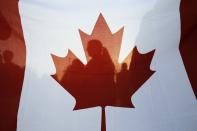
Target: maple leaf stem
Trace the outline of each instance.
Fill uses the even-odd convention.
[[[100,107],[102,108],[102,115],[101,118],[102,120],[101,123],[102,121],[101,126],[101,131],[106,131],[106,119],[105,110],[105,106]]]

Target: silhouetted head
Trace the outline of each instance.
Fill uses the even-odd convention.
[[[127,71],[128,65],[127,67],[127,63],[122,63],[121,67],[121,71]]]
[[[83,64],[80,60],[76,59],[72,61],[72,66],[71,64],[72,68],[72,69],[77,70],[83,70],[84,66]]]
[[[14,55],[13,57],[13,52],[12,52],[8,50],[7,50],[3,52],[3,58],[6,64],[7,63],[11,63],[13,59]]]
[[[100,55],[101,57],[103,47],[101,42],[98,40],[90,40],[88,43],[87,47],[87,51],[90,57],[95,58],[99,57]]]

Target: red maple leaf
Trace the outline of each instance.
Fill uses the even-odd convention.
[[[111,106],[133,108],[135,108],[131,101],[131,96],[142,86],[145,81],[147,81],[154,72],[155,71],[151,71],[149,67],[154,53],[154,50],[146,54],[140,54],[135,46],[133,50],[128,56],[122,64],[118,63],[118,59],[121,43],[124,27],[114,34],[111,32],[105,20],[101,14],[98,19],[93,31],[91,35],[89,35],[80,30],[79,32],[81,37],[85,53],[88,61],[85,66],[70,50],[65,58],[61,58],[54,55],[52,55],[57,71],[53,78],[65,88],[76,100],[76,104],[74,110],[76,110],[100,106],[102,107],[102,131],[106,131],[105,114],[105,106]]]

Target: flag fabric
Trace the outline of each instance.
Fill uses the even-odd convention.
[[[197,17],[196,16],[197,12],[194,8],[196,7],[197,2],[193,0],[189,2],[187,2],[183,0],[181,3],[180,9],[181,17],[181,35],[180,50],[181,54],[186,70],[188,74],[189,79],[196,97],[197,97],[197,81],[195,80],[197,72],[197,69],[195,68],[197,64],[197,63],[194,59],[194,58],[196,55],[195,48],[196,50],[196,43],[195,45],[197,33],[196,32],[197,28],[196,30]],[[189,15],[190,14],[192,15]]]
[[[184,0],[108,0],[95,1],[89,0],[80,1],[74,0],[12,0],[12,1],[0,0],[0,7],[0,96],[0,130],[4,131],[66,131],[131,131],[129,130],[142,131],[150,130],[157,131],[162,131],[166,130],[173,131],[197,131],[197,103],[196,99],[197,91],[197,73],[195,55],[196,57],[197,26],[197,12],[195,9],[197,2],[193,0],[188,1]],[[127,71],[128,76],[121,78],[123,71]],[[127,90],[123,91],[122,87],[128,86],[133,91]]]
[[[17,119],[17,115],[19,104],[22,87],[24,74],[26,52],[23,34],[19,13],[18,6],[18,0],[9,0],[11,1],[4,0],[0,0],[0,130],[3,131],[16,131]]]

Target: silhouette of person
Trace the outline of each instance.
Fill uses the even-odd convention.
[[[19,92],[18,92],[22,82],[21,83],[22,75],[22,69],[17,65],[12,62],[14,56],[12,52],[8,50],[7,50],[3,52],[3,57],[4,61],[3,68],[3,76],[5,80],[4,83],[5,83],[5,87],[3,88],[8,88],[10,89],[6,89],[8,94],[12,95],[10,96],[17,95],[18,95]]]
[[[127,63],[122,63],[120,72],[117,74],[117,85],[123,85],[125,83],[126,85],[125,81],[128,77],[129,72],[128,74],[128,68]]]
[[[115,86],[114,77],[115,69],[114,65],[106,48],[103,47],[101,42],[98,40],[91,40],[88,42],[87,49],[88,54],[91,58],[88,62],[85,68],[85,87],[88,92],[89,97],[93,99],[89,99],[87,100],[89,104],[91,103],[94,105],[99,103],[101,106],[113,103],[114,99],[114,94]]]
[[[125,98],[126,96],[130,96],[126,94],[130,93],[129,90],[131,87],[132,89],[130,82],[129,72],[128,68],[127,63],[122,63],[120,72],[117,75],[116,83],[117,87],[116,94],[117,95],[116,104],[120,105],[121,106],[120,104],[124,104],[125,105],[128,103],[122,103],[122,102],[120,103],[119,98],[122,99],[122,98],[130,100],[129,99],[131,98]]]
[[[128,84],[124,82],[128,79],[129,75],[128,77],[129,72],[128,74],[128,68],[127,63],[122,63],[120,72],[117,74],[117,85],[119,86],[123,85],[127,85]]]
[[[84,66],[82,62],[80,60],[76,59],[75,59],[71,62],[73,63],[69,66],[67,68],[61,81],[61,84],[71,93],[73,93],[70,95],[76,96],[80,96],[77,94],[79,94],[81,89],[79,88],[83,88],[83,82],[82,75],[84,70]]]
[[[0,110],[1,116],[4,120],[4,123],[11,125],[8,127],[6,126],[2,128],[10,131],[12,130],[16,130],[16,124],[17,114],[20,96],[21,87],[22,87],[23,70],[18,66],[12,62],[14,56],[12,52],[8,50],[7,50],[3,52],[3,58],[4,62],[1,67],[1,75],[0,80],[1,84],[0,85],[1,91],[0,96],[1,94],[1,101],[0,99],[1,106]]]

